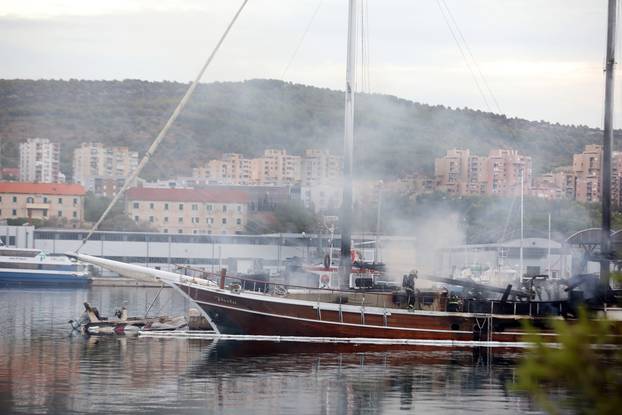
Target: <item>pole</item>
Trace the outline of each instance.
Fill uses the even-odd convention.
[[[381,220],[382,198],[382,188],[383,184],[381,180],[380,185],[378,192],[377,214],[376,233],[376,239],[375,244],[374,261],[379,263],[379,246],[380,242],[381,224]]]
[[[552,277],[551,264],[551,215],[549,211],[548,216],[548,236],[547,257],[547,261],[548,273],[550,279]]]
[[[603,148],[601,200],[602,204],[601,260],[600,263],[600,284],[605,291],[609,285],[609,268],[611,217],[611,165],[613,133],[613,108],[615,49],[617,0],[609,0],[608,5],[608,18],[605,78],[605,104],[604,125]]]
[[[340,215],[341,233],[340,284],[340,288],[345,288],[349,287],[349,280],[352,266],[351,255],[352,198],[352,167],[354,124],[354,101],[355,73],[354,68],[355,62],[356,38],[355,34],[356,12],[356,0],[349,0],[347,54],[346,80],[345,99],[344,134],[343,197]]]
[[[523,250],[524,228],[524,165],[521,171],[521,182],[520,197],[521,201],[520,212],[520,239],[519,260],[519,275],[521,282],[523,279]]]

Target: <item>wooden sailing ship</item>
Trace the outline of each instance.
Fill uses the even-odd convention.
[[[423,341],[453,345],[494,344],[506,345],[519,344],[524,340],[526,321],[554,343],[555,335],[550,326],[555,319],[574,318],[577,312],[571,293],[568,298],[549,301],[533,301],[532,292],[511,291],[511,285],[499,297],[481,298],[454,297],[445,289],[430,291],[415,290],[414,285],[405,279],[402,286],[379,287],[374,284],[352,284],[351,231],[352,203],[352,160],[354,125],[354,61],[355,37],[353,28],[355,19],[356,0],[349,0],[348,47],[345,96],[344,172],[343,200],[340,218],[341,238],[341,257],[339,269],[339,288],[298,287],[224,276],[191,277],[178,274],[76,253],[67,254],[84,262],[100,266],[130,277],[153,277],[170,285],[197,304],[217,333],[246,335],[288,337],[317,341],[338,342],[345,339],[362,342],[382,342]]]

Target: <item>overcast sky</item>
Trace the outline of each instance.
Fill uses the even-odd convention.
[[[445,0],[477,64],[470,63],[485,98],[483,98],[439,9],[442,0],[367,0],[368,6],[370,91],[390,94],[425,103],[500,111],[512,116],[570,124],[602,125],[604,77],[603,73],[606,27],[606,0]],[[47,78],[176,80],[186,82],[193,78],[241,2],[236,0],[0,0],[0,78]],[[254,78],[273,78],[334,89],[344,89],[347,0],[250,0],[247,6],[202,82],[235,81]],[[616,108],[616,121],[622,116],[621,101]],[[311,25],[302,43],[301,39],[311,21]]]

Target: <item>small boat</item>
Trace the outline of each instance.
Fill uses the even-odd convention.
[[[65,256],[49,256],[44,251],[37,249],[31,249],[13,248],[1,245],[0,250],[0,285],[19,285],[40,286],[44,285],[75,286],[87,286],[91,282],[84,270],[84,266],[75,261],[69,259]]]
[[[178,330],[184,328],[188,325],[186,319],[182,316],[173,317],[163,316],[147,318],[135,317],[128,317],[128,313],[125,306],[120,309],[115,311],[115,318],[110,318],[101,316],[98,309],[85,302],[84,305],[85,311],[79,320],[70,320],[69,322],[73,330],[79,331],[84,334],[115,334],[119,335],[126,334],[136,334],[141,330]]]

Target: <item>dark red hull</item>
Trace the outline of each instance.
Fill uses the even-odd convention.
[[[228,290],[194,285],[179,284],[178,287],[201,306],[221,333],[226,334],[336,338],[355,338],[409,340],[430,340],[463,342],[478,341],[506,342],[510,343],[524,341],[521,321],[525,319],[538,322],[526,316],[480,315],[469,313],[408,311],[399,309],[383,309],[350,305],[340,305],[300,300],[290,300],[257,293],[235,293]]]

